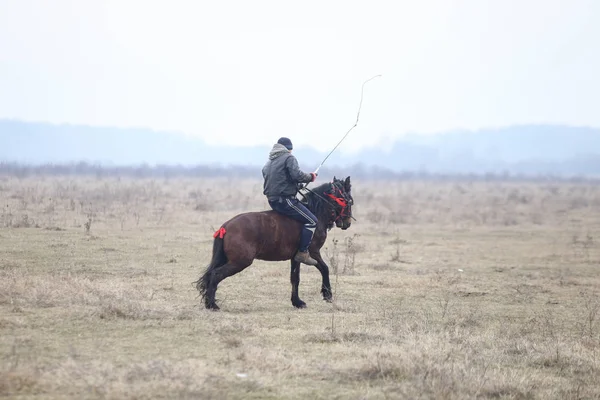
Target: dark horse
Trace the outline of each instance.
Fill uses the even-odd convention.
[[[217,287],[222,280],[243,270],[252,264],[253,260],[278,261],[291,260],[292,305],[298,308],[303,308],[307,305],[299,298],[298,289],[300,278],[300,263],[293,260],[299,244],[302,226],[300,222],[271,210],[260,212],[251,212],[240,214],[225,222],[214,235],[212,259],[205,272],[195,284],[204,300],[205,308],[219,310],[215,298]],[[305,204],[319,220],[309,250],[310,254],[318,263],[317,268],[322,276],[322,295],[325,300],[331,301],[332,295],[329,277],[329,267],[323,260],[320,250],[325,242],[328,232],[334,225],[344,230],[351,226],[353,199],[351,193],[350,177],[340,181],[334,177],[333,182],[323,184],[305,193]]]

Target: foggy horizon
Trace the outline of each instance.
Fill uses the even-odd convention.
[[[396,173],[424,172],[439,174],[543,174],[577,176],[600,176],[600,129],[554,125],[523,125],[475,132],[467,131],[455,131],[432,135],[408,135],[391,138],[384,143],[365,146],[358,151],[350,152],[345,149],[336,150],[324,164],[337,170],[363,168]],[[21,121],[0,119],[0,162],[28,164],[70,164],[82,162],[108,166],[164,165],[228,167],[233,166],[261,169],[276,138],[270,144],[238,145],[213,145],[198,137],[141,128],[131,129],[64,124],[30,123]],[[291,137],[294,144],[294,152],[303,170],[314,170],[332,149],[320,149],[302,144],[297,145],[295,138]],[[353,130],[347,138],[359,133]]]

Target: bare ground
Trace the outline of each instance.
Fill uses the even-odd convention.
[[[217,296],[222,312],[204,311],[193,284],[209,261],[213,230],[237,212],[266,209],[259,182],[218,179],[131,180],[112,178],[41,177],[20,179],[0,176],[0,398],[210,398],[369,399],[406,398],[575,399],[600,398],[600,237],[600,187],[591,184],[487,182],[353,182],[356,222],[349,231],[332,230],[324,252],[331,263],[335,302],[326,304],[320,297],[320,273],[310,266],[302,269],[300,295],[308,304],[307,310],[295,310],[290,303],[289,265],[260,262],[221,283]]]

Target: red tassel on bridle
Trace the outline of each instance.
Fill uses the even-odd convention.
[[[338,216],[336,217],[334,222],[338,221],[341,218],[347,217],[346,211],[348,206],[347,202],[344,198],[338,197],[331,193],[324,193],[325,195],[331,199],[342,208]],[[338,188],[338,192],[342,193]]]
[[[325,194],[343,208],[346,208],[347,206],[347,202],[342,198],[337,197],[334,195],[330,193]]]

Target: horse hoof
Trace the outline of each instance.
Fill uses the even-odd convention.
[[[329,303],[332,303],[333,302],[333,298],[331,297],[324,297],[324,299],[323,300]]]
[[[219,306],[218,306],[214,303],[210,304],[206,304],[206,309],[213,311],[218,311],[220,310]]]
[[[301,301],[295,302],[294,301],[293,306],[300,309],[306,308],[306,303],[300,300]]]

